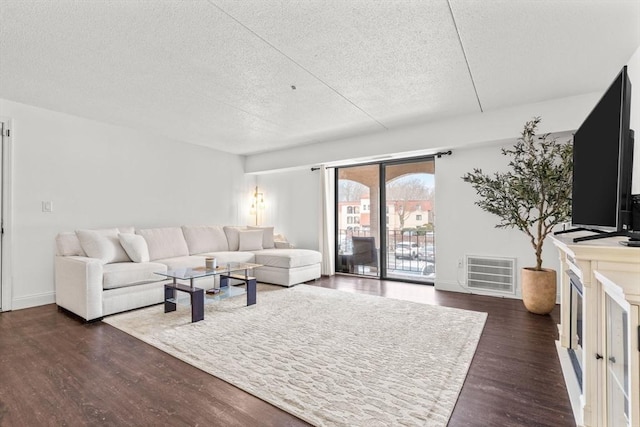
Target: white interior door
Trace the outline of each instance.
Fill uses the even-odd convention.
[[[0,311],[10,311],[12,307],[11,256],[12,240],[12,211],[11,207],[12,201],[12,143],[12,120],[7,117],[0,117]]]
[[[2,303],[3,299],[4,284],[2,278],[3,277],[2,270],[3,263],[2,261],[3,257],[4,223],[4,198],[5,198],[3,181],[4,171],[4,154],[6,127],[4,122],[0,121],[0,312],[3,311],[3,307]]]
[[[5,136],[7,132],[6,122],[0,121],[0,312],[3,312],[3,295],[5,284],[3,280],[3,262],[4,234],[4,201],[5,197],[4,190],[4,184],[3,179],[5,170],[4,169]]]

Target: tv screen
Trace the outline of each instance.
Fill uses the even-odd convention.
[[[603,231],[622,231],[630,226],[631,212],[631,184],[633,145],[629,127],[631,86],[625,66],[583,123],[574,135],[572,204],[572,222],[575,227],[596,228]]]

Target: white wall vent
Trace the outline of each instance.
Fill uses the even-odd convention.
[[[513,258],[484,257],[466,255],[467,287],[471,289],[514,294],[515,290],[516,274],[515,275],[516,260]]]

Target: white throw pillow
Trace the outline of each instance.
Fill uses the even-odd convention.
[[[263,249],[269,249],[274,248],[274,226],[248,226],[247,228],[250,230],[263,230],[263,240],[262,245]]]
[[[127,254],[120,243],[118,238],[119,230],[115,229],[97,230],[77,230],[76,232],[82,248],[88,257],[99,259],[105,263],[123,262],[127,262],[131,261]]]
[[[263,232],[262,230],[244,230],[239,232],[239,251],[249,251],[262,250]]]
[[[245,229],[245,227],[235,226],[224,226],[223,229],[227,237],[228,244],[229,248],[228,251],[239,251],[239,231]]]
[[[61,232],[56,237],[56,254],[60,256],[86,256],[86,254],[82,248],[79,240],[75,232]]]
[[[122,246],[131,260],[137,263],[149,262],[150,260],[148,246],[145,239],[142,236],[131,233],[119,233],[119,241]]]

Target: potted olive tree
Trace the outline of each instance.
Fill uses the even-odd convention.
[[[536,136],[536,129],[541,120],[538,116],[526,123],[520,137],[511,149],[502,149],[502,154],[510,157],[508,172],[496,173],[491,176],[483,173],[481,169],[474,169],[472,173],[465,174],[462,179],[473,186],[480,198],[474,203],[484,210],[496,215],[501,219],[496,228],[515,228],[526,234],[534,250],[536,262],[535,267],[524,267],[521,272],[522,296],[525,307],[532,313],[547,314],[554,308],[556,299],[556,270],[542,268],[542,251],[544,241],[557,225],[567,221],[570,216],[571,202],[572,156],[572,145],[569,141],[565,143],[558,143],[556,138],[550,138],[549,134]]]

